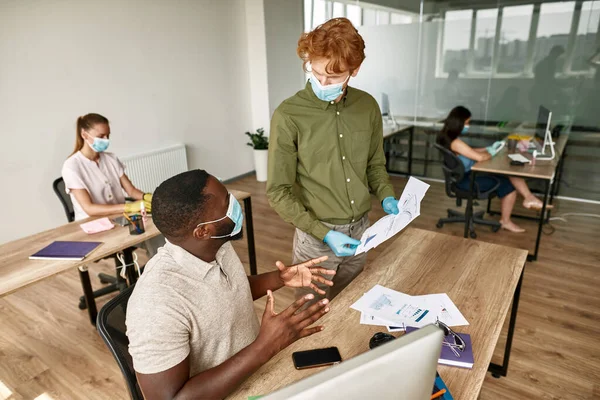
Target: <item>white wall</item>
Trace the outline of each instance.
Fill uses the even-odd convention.
[[[111,151],[124,156],[179,143],[187,144],[189,168],[203,168],[223,178],[229,178],[252,170],[252,154],[242,133],[254,126],[251,104],[248,44],[245,0],[196,1],[192,0],[162,1],[130,0],[126,2],[111,0],[100,2],[71,0],[41,1],[1,1],[0,7],[0,130],[2,137],[0,163],[2,195],[0,199],[0,243],[66,223],[62,209],[51,188],[51,181],[60,175],[62,164],[73,148],[76,117],[89,112],[99,112],[111,120]]]
[[[303,31],[303,0],[264,0],[267,55],[269,106],[269,116],[273,114],[274,110],[279,106],[281,102],[293,95],[305,86],[305,76],[302,70],[302,63],[296,52],[298,40]]]
[[[269,94],[270,90],[267,66],[267,49],[265,20],[266,6],[262,0],[245,0],[246,10],[247,41],[248,63],[248,70],[250,78],[250,87],[252,118],[252,126],[248,126],[248,131],[254,131],[259,128],[264,128],[267,136],[269,133],[269,129],[271,112],[269,110]]]

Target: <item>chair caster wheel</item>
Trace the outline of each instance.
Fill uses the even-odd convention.
[[[492,228],[492,232],[496,233],[497,232],[500,230],[500,226],[493,226]]]
[[[87,305],[85,301],[86,300],[80,300],[79,305],[78,303],[78,307],[80,310],[84,310],[87,309]]]
[[[476,239],[477,237],[477,236],[476,232],[472,231],[470,232],[470,236],[472,239]]]
[[[502,377],[498,374],[493,373],[492,376],[493,377],[497,379],[499,379]]]
[[[442,228],[444,224],[440,222],[438,222],[437,224],[436,222],[436,227],[438,228]]]
[[[108,281],[103,279],[103,278],[99,276],[100,283],[105,284],[107,284],[112,283]]]

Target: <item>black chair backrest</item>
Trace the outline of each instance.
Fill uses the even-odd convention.
[[[66,193],[64,181],[62,177],[60,177],[53,181],[52,187],[55,193],[59,199],[64,209],[68,222],[73,222],[75,218],[75,215],[72,202],[70,196]]]
[[[442,169],[444,173],[446,193],[450,197],[456,197],[456,184],[463,180],[465,173],[464,166],[458,156],[448,149],[438,144],[434,144],[434,147],[442,153],[443,159]]]
[[[100,335],[113,355],[119,366],[127,384],[130,395],[133,400],[144,400],[143,396],[137,381],[133,364],[132,358],[128,351],[129,341],[126,335],[126,316],[127,304],[133,290],[133,286],[126,289],[103,306],[98,313],[96,327]]]

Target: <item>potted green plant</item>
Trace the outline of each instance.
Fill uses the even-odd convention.
[[[256,130],[256,133],[246,132],[245,134],[249,137],[251,141],[246,144],[254,148],[254,162],[257,181],[262,182],[267,182],[267,171],[268,149],[268,137],[264,135],[264,128],[260,128]]]

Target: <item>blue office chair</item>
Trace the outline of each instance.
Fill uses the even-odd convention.
[[[501,183],[495,177],[489,177],[496,180],[496,184],[486,191],[481,191],[476,181],[473,193],[458,187],[458,184],[462,182],[465,178],[465,173],[464,166],[458,157],[453,152],[438,144],[433,146],[440,151],[443,157],[443,162],[442,167],[444,175],[446,194],[451,198],[456,198],[456,203],[459,208],[462,204],[462,200],[468,200],[471,196],[474,200],[486,200],[490,201],[497,195],[496,191]],[[474,227],[475,224],[490,226],[493,232],[497,232],[501,226],[500,222],[482,219],[486,211],[480,211],[470,214],[473,216],[469,222],[469,233],[471,238],[477,237]],[[448,218],[440,218],[435,226],[441,229],[445,223],[466,223],[466,215],[453,209],[447,209]]]

